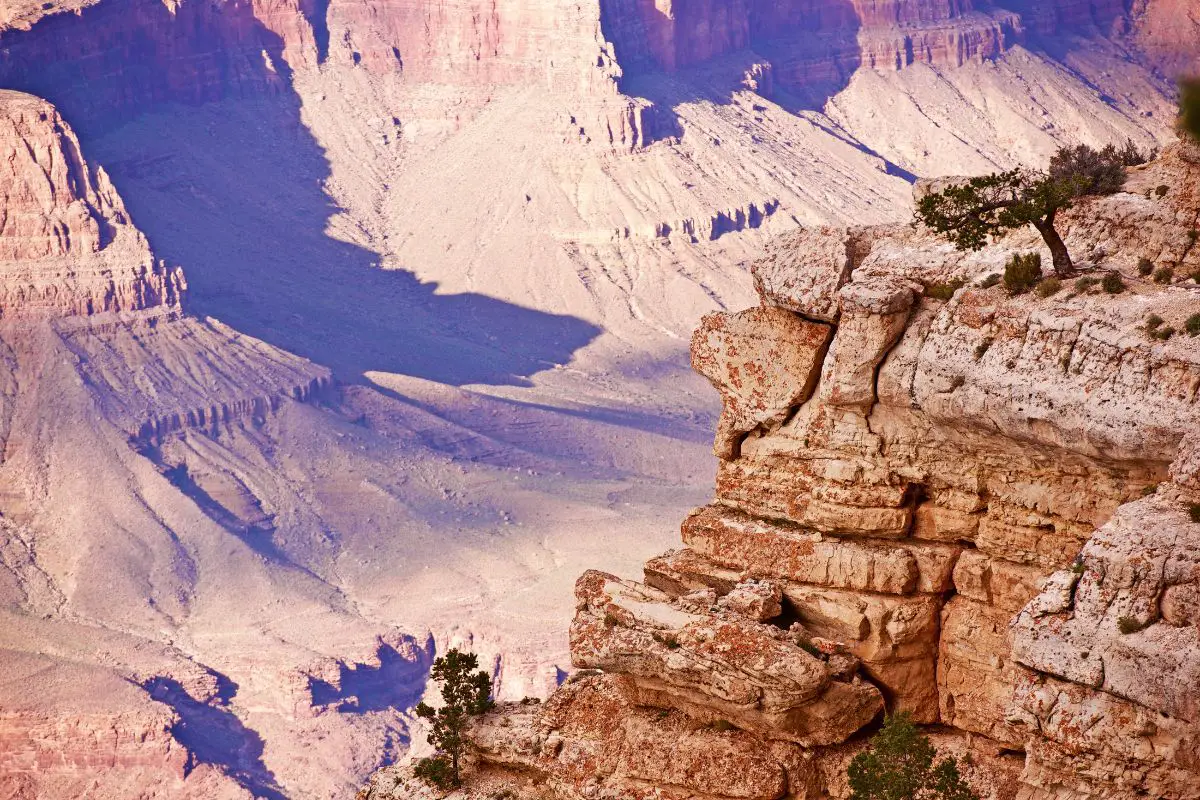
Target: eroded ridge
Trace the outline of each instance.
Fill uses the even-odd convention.
[[[963,769],[982,798],[1200,798],[1196,753],[1200,667],[1200,524],[1192,519],[1200,493],[1195,432],[1200,349],[1183,329],[1200,304],[1193,279],[1156,283],[1136,270],[1142,257],[1187,273],[1192,266],[1200,152],[1179,145],[1132,174],[1125,194],[1084,202],[1070,213],[1068,242],[1081,257],[1081,278],[1118,271],[1128,288],[1109,295],[1087,280],[1052,293],[1013,295],[993,278],[1013,252],[1038,249],[1038,241],[1021,233],[967,256],[910,227],[805,229],[783,239],[753,267],[762,307],[706,316],[693,340],[693,365],[718,388],[725,404],[714,447],[720,460],[714,501],[683,521],[683,547],[646,562],[644,584],[590,571],[579,582],[571,649],[576,665],[596,672],[568,682],[545,706],[503,706],[474,732],[480,786],[508,785],[519,797],[594,798],[690,797],[771,799],[848,796],[844,770],[880,710],[907,711],[934,731],[941,750],[971,756]],[[421,789],[394,771],[376,776],[365,797],[420,796]],[[1152,338],[1143,320],[1150,308],[1182,333]],[[714,766],[684,769],[704,750]]]

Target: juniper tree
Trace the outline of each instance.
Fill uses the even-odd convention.
[[[918,201],[915,219],[945,237],[962,250],[978,250],[985,246],[989,238],[1029,224],[1038,231],[1052,254],[1054,271],[1061,277],[1073,269],[1071,256],[1055,225],[1058,214],[1069,207],[1079,196],[1111,194],[1119,192],[1125,180],[1125,168],[1147,160],[1131,141],[1121,148],[1109,145],[1099,151],[1085,145],[1060,148],[1051,161],[1047,171],[1016,169],[968,179],[927,195]]]
[[[1180,82],[1180,120],[1183,130],[1192,136],[1196,141],[1200,141],[1200,79],[1193,79]]]
[[[430,676],[439,684],[444,705],[436,709],[423,702],[416,707],[417,716],[431,721],[432,728],[427,741],[437,749],[437,755],[419,760],[415,770],[417,776],[441,788],[461,786],[461,760],[466,744],[464,734],[470,717],[484,713],[492,707],[492,681],[487,673],[478,669],[478,657],[472,653],[464,653],[452,648],[442,657],[436,658]]]
[[[901,713],[887,718],[881,730],[873,737],[867,750],[855,756],[848,768],[849,783],[852,790],[851,800],[979,800],[960,775],[956,759],[951,757],[934,764],[936,752],[929,738],[920,733],[907,714]]]

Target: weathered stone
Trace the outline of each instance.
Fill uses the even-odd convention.
[[[719,608],[758,622],[764,622],[780,616],[782,612],[781,600],[782,593],[778,585],[754,579],[737,584],[728,594],[721,597],[717,602]]]
[[[756,308],[734,314],[716,313],[704,317],[692,340],[692,363],[695,370],[707,378],[722,394],[723,406],[715,447],[717,455],[725,459],[736,458],[740,438],[761,426],[771,427],[783,421],[793,408],[811,397],[832,330],[829,326],[804,320],[796,315],[776,308]]]
[[[720,618],[687,612],[673,605],[666,594],[601,573],[588,571],[577,583],[578,612],[571,629],[572,658],[577,666],[597,668],[630,676],[641,703],[685,707],[694,715],[725,718],[743,727],[809,746],[842,741],[869,721],[883,704],[877,689],[863,683],[834,681],[826,664],[788,641],[780,630],[738,618]]]
[[[1021,565],[1003,559],[993,558],[977,550],[965,550],[957,560],[953,574],[954,589],[961,595],[1008,612],[1010,616],[1018,611],[1040,591],[1044,570],[1038,567]]]
[[[899,594],[918,592],[940,593],[950,588],[950,575],[959,549],[935,544],[878,542],[833,538],[805,532],[798,527],[768,522],[717,505],[707,507],[689,516],[682,525],[683,539],[695,553],[724,568],[749,574],[823,586]]]
[[[1015,668],[1009,665],[1008,623],[1012,613],[961,596],[949,601],[942,613],[939,656],[937,668],[941,719],[946,724],[981,734],[1012,747],[1021,747],[1026,734],[1005,723],[1005,714],[1011,699],[1016,678]]]

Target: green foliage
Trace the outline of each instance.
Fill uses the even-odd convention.
[[[1200,141],[1200,79],[1183,80],[1180,85],[1180,124],[1183,131],[1191,135],[1195,140]]]
[[[1006,265],[1003,278],[1004,285],[1013,294],[1020,294],[1028,291],[1036,285],[1042,276],[1042,267],[1041,256],[1037,253],[1023,254],[1015,253]]]
[[[1156,283],[1163,284],[1167,284],[1171,283],[1174,277],[1174,269],[1169,266],[1164,266],[1155,271],[1153,278]]]
[[[1157,492],[1157,485],[1146,485],[1141,491],[1142,497],[1147,497],[1153,495]]]
[[[1132,140],[1128,140],[1122,148],[1109,144],[1100,151],[1083,144],[1073,147],[1063,147],[1052,157],[1049,168],[1049,178],[1062,185],[1074,186],[1076,195],[1110,195],[1120,192],[1125,182],[1125,168],[1145,163],[1150,156],[1140,152]]]
[[[1200,335],[1200,314],[1194,314],[1187,319],[1184,326],[1187,333],[1191,336],[1195,336]]]
[[[1074,287],[1075,292],[1081,294],[1086,292],[1100,282],[1095,277],[1085,276],[1080,278],[1075,282]]]
[[[1117,294],[1124,291],[1125,285],[1119,272],[1110,272],[1101,280],[1101,285],[1104,291],[1110,294]]]
[[[1145,276],[1149,275],[1153,272],[1154,268],[1153,262],[1149,258],[1141,257],[1138,262],[1137,268],[1138,274]]]
[[[1164,184],[1157,186],[1154,192],[1159,198],[1165,197],[1169,190],[1168,186]]]
[[[418,762],[417,769],[425,768],[426,774],[418,776],[441,788],[461,785],[461,759],[466,743],[464,735],[470,717],[484,713],[492,707],[492,681],[487,673],[478,669],[477,655],[452,649],[442,657],[436,659],[430,674],[440,687],[443,705],[436,709],[422,702],[416,708],[416,715],[433,723],[428,740],[438,751],[437,757]],[[437,783],[436,780],[448,780],[448,784]]]
[[[991,273],[984,278],[979,285],[982,289],[987,289],[997,285],[1001,282],[1002,276],[998,273]]]
[[[1194,503],[1189,505],[1189,515],[1192,522],[1200,523],[1200,503]]]
[[[1118,620],[1118,628],[1122,634],[1130,634],[1139,632],[1149,625],[1143,625],[1134,618],[1130,616],[1121,616]]]
[[[932,192],[919,200],[915,212],[915,220],[944,236],[961,250],[980,250],[993,236],[1031,224],[1041,234],[1052,254],[1054,270],[1061,276],[1073,268],[1070,254],[1054,226],[1056,215],[1070,206],[1075,197],[1092,194],[1110,194],[1120,191],[1125,182],[1125,167],[1146,162],[1147,157],[1130,140],[1122,149],[1111,145],[1099,150],[1084,145],[1060,148],[1051,161],[1047,172],[1016,169],[968,179],[965,183],[953,184],[938,192]]]
[[[879,732],[872,738],[869,748],[855,756],[848,768],[849,783],[852,790],[851,800],[979,800],[959,774],[956,758],[946,758],[935,764],[936,751],[928,738],[920,733],[906,712],[888,718]]]
[[[434,757],[419,759],[414,768],[414,773],[416,777],[437,788],[447,790],[458,785],[453,776],[451,760],[442,754]]]
[[[961,279],[954,279],[947,282],[936,282],[928,284],[925,288],[925,295],[932,298],[945,301],[950,300],[957,291],[965,285],[965,281]]]
[[[1152,331],[1164,323],[1163,318],[1156,314],[1150,314],[1147,318],[1145,323],[1147,331]]]
[[[710,726],[717,731],[731,731],[736,729],[736,726],[727,720],[723,719],[718,719]]]
[[[1200,269],[1196,269],[1191,272],[1189,276],[1195,283],[1200,283]]]
[[[1165,326],[1149,332],[1152,338],[1164,341],[1171,338],[1176,332],[1176,328],[1169,326]]]
[[[1048,277],[1038,283],[1035,289],[1035,293],[1042,298],[1047,298],[1059,292],[1062,288],[1062,283],[1057,277]]]

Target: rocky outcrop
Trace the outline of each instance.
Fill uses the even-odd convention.
[[[223,800],[248,800],[252,795],[208,765],[201,765],[193,776],[193,757],[174,737],[170,728],[179,721],[166,709],[156,712],[49,716],[0,713],[0,791],[11,797],[60,796],[82,791],[100,791],[116,797],[123,792],[145,792],[183,798]]]
[[[181,273],[154,259],[144,237],[129,221],[125,208],[103,169],[88,164],[82,157],[78,138],[51,104],[29,95],[0,90],[0,169],[4,173],[0,182],[0,320],[18,317],[87,315],[105,312],[138,311],[154,308],[177,309],[185,286]]]
[[[682,523],[684,547],[646,562],[645,585],[590,571],[579,580],[571,647],[576,664],[605,674],[562,689],[542,711],[504,709],[474,733],[481,770],[521,769],[554,797],[643,796],[625,787],[694,792],[696,797],[845,797],[838,773],[882,705],[966,737],[983,752],[1024,754],[1019,788],[1005,759],[977,761],[969,776],[983,797],[1195,800],[1198,796],[1196,683],[1200,682],[1200,559],[1194,546],[1200,466],[1194,435],[1200,358],[1189,334],[1150,337],[1143,321],[1149,308],[1178,326],[1200,309],[1194,281],[1152,282],[1135,269],[1142,256],[1179,267],[1194,256],[1174,243],[1196,223],[1195,150],[1177,146],[1131,176],[1126,194],[1081,202],[1067,222],[1069,245],[1088,256],[1084,271],[1119,271],[1128,290],[1108,295],[1087,280],[1053,294],[1012,294],[989,278],[1012,252],[1039,246],[1023,232],[965,255],[912,228],[814,229],[794,233],[754,267],[762,308],[707,316],[693,339],[693,361],[723,394],[716,499]],[[680,718],[730,732],[703,745],[734,760],[746,758],[742,735],[759,740],[752,788],[686,771],[696,783],[682,783],[674,767],[686,739],[639,734],[637,765],[620,760],[634,728]],[[593,718],[601,686],[606,697],[603,756],[585,760],[561,720]]]

